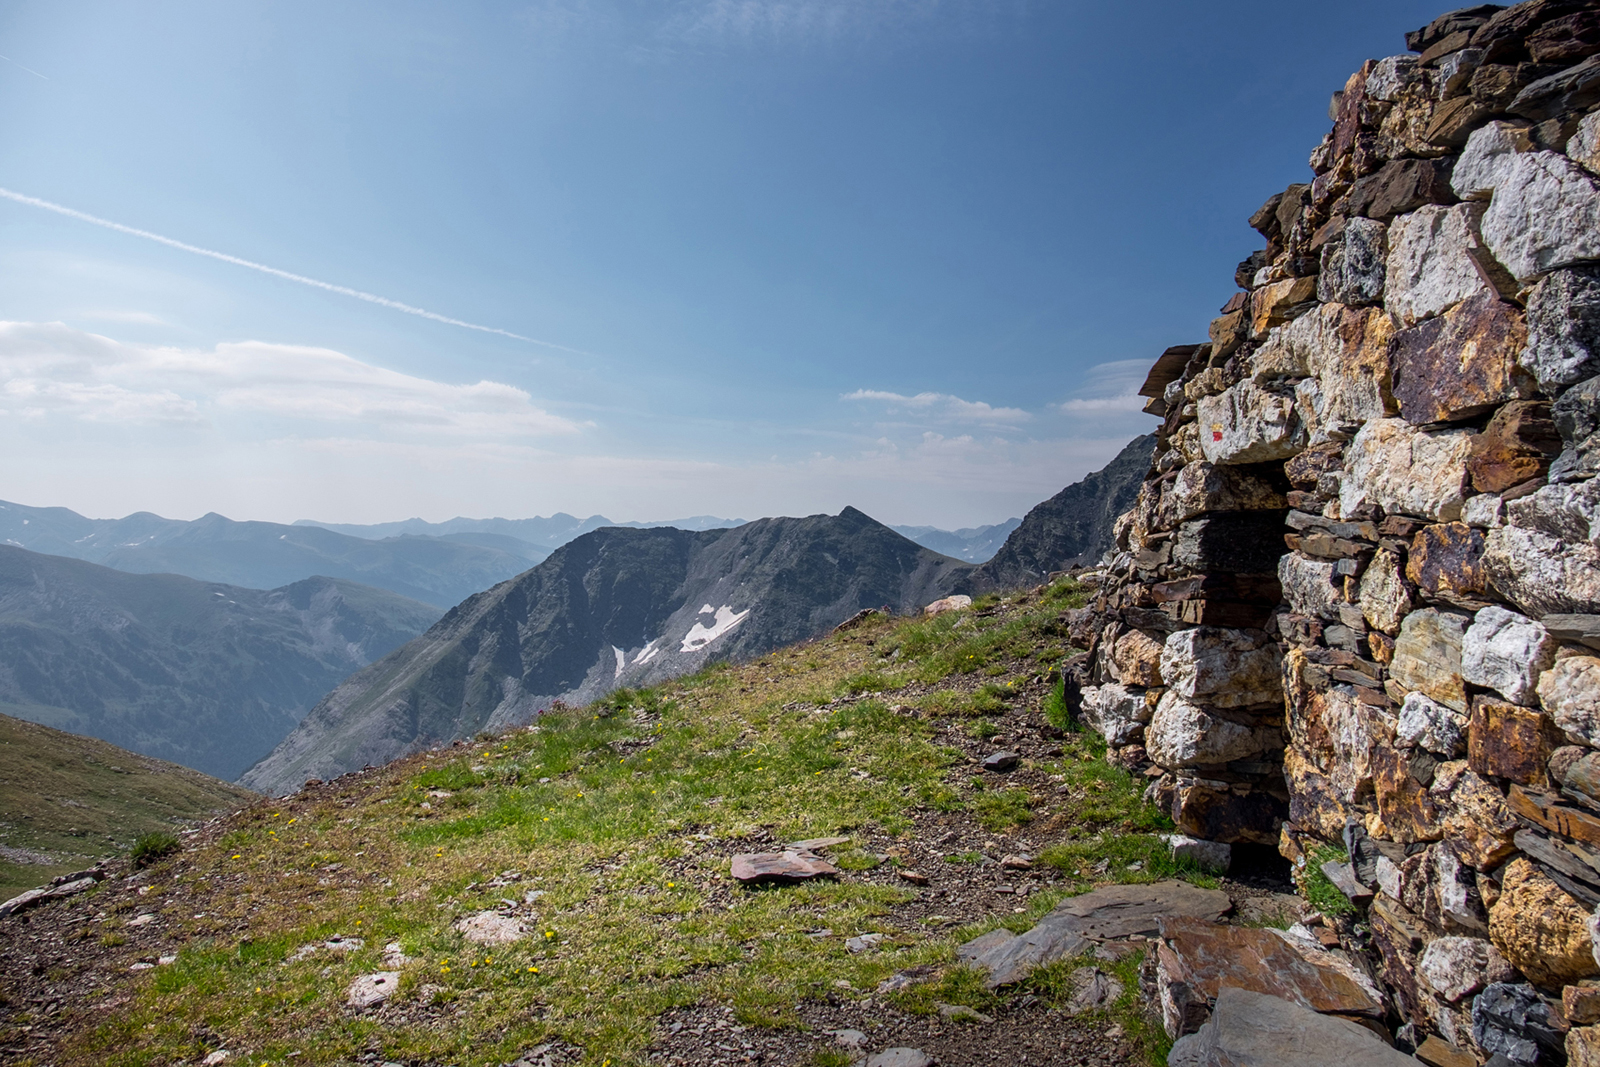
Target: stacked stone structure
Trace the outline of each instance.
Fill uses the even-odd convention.
[[[1107,738],[1113,758],[1151,776],[1150,795],[1186,834],[1212,842],[1274,844],[1304,878],[1339,848],[1349,860],[1327,868],[1363,907],[1338,925],[1344,949],[1380,981],[1402,1039],[1479,1059],[1600,1064],[1600,620],[1600,158],[1600,2],[1531,0],[1450,12],[1406,38],[1410,53],[1366,63],[1332,99],[1332,129],[1310,156],[1311,179],[1270,198],[1250,220],[1267,245],[1243,263],[1206,343],[1167,350],[1142,390],[1163,426],[1137,505],[1117,523],[1118,552],[1079,628],[1082,716]]]

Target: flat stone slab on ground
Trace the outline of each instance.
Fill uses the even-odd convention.
[[[1284,997],[1313,1011],[1382,1018],[1385,1010],[1376,993],[1352,965],[1317,945],[1301,942],[1274,929],[1228,926],[1180,915],[1162,918],[1160,933],[1165,943],[1157,953],[1164,1013],[1171,1019],[1190,1019],[1201,1005],[1218,997],[1225,987]]]
[[[839,873],[838,869],[822,858],[808,851],[787,849],[779,853],[742,854],[733,857],[731,872],[736,881],[746,884],[797,882],[819,877],[834,876]]]
[[[387,1000],[397,991],[400,973],[396,971],[386,971],[357,977],[348,987],[346,1001],[350,1006],[363,1009],[377,1005]]]
[[[937,1067],[937,1060],[918,1049],[898,1047],[888,1049],[867,1059],[866,1067]]]
[[[1185,882],[1169,881],[1140,885],[1107,886],[1061,902],[1042,921],[1021,936],[1002,930],[992,931],[959,947],[958,957],[989,974],[986,985],[995,988],[1020,981],[1038,966],[1087,951],[1094,941],[1156,934],[1162,916],[1191,915],[1213,920],[1226,915],[1233,905],[1222,891],[1200,889]]]
[[[1007,751],[1000,751],[991,754],[982,761],[982,766],[984,770],[997,773],[1004,773],[1015,769],[1018,764],[1020,757],[1018,753]]]
[[[528,934],[527,926],[516,918],[491,911],[484,911],[458,921],[454,926],[467,941],[490,946],[509,944],[525,938]]]
[[[1220,990],[1210,1022],[1199,1032],[1199,1062],[1207,1067],[1325,1067],[1330,1063],[1343,1067],[1416,1067],[1417,1061],[1393,1049],[1371,1031],[1357,1023],[1316,1012],[1295,1003],[1258,992],[1230,987]]]

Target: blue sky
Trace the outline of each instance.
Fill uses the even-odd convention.
[[[7,199],[0,210],[0,498],[105,516],[129,512],[339,521],[602,512],[616,519],[817,513],[852,504],[886,521],[956,527],[1004,520],[1096,468],[1152,422],[1129,395],[1163,347],[1198,339],[1232,290],[1233,265],[1260,245],[1243,220],[1269,194],[1310,175],[1304,160],[1327,129],[1326,99],[1363,60],[1404,51],[1402,36],[1443,9],[1404,0],[1118,4],[1008,0],[537,0],[531,3],[49,3],[0,8],[0,187],[168,238],[535,340],[466,329],[219,261]]]

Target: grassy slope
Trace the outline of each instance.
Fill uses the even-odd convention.
[[[1063,896],[1096,882],[1151,879],[1175,873],[1157,837],[1162,819],[1139,802],[1141,783],[1105,763],[1088,735],[1068,734],[1060,755],[1033,768],[1034,791],[977,772],[969,760],[984,736],[1038,722],[1053,693],[1050,669],[1064,652],[1060,613],[1082,595],[1064,582],[1040,596],[981,601],[974,612],[874,623],[735,667],[714,668],[645,693],[617,693],[602,705],[554,712],[533,729],[429,753],[248,811],[220,834],[153,869],[153,893],[87,902],[116,914],[153,910],[181,948],[177,964],[119,981],[131,1001],[115,1013],[88,1009],[58,1063],[136,1064],[196,1061],[220,1039],[255,1063],[339,1063],[369,1048],[400,1061],[495,1065],[546,1039],[578,1044],[595,1067],[643,1062],[660,1012],[691,1003],[729,1005],[747,1025],[793,1026],[799,1003],[867,989],[908,966],[934,965],[935,980],[887,997],[902,1008],[931,1013],[939,1002],[994,1006],[972,972],[954,966],[956,945],[999,924],[1022,930]],[[968,908],[959,919],[930,914],[893,868],[913,861],[939,884],[961,885],[981,849],[1001,856],[1024,837],[1048,843],[1035,893],[1019,908]],[[836,833],[854,840],[834,854],[845,877],[767,892],[738,889],[728,877],[728,856],[758,845]],[[532,891],[544,894],[521,910],[536,925],[531,939],[489,951],[463,942],[452,921]],[[350,1014],[340,1001],[351,978],[383,968],[381,947],[396,940],[406,952],[399,998],[384,1018]],[[337,935],[365,937],[361,951],[286,960],[297,946]],[[1161,1036],[1135,1015],[1131,981],[1120,1016],[1153,1057],[1165,1057]],[[872,929],[888,935],[879,952],[848,954],[842,936]],[[1065,964],[1037,974],[1032,990],[1048,999],[1062,995]],[[966,842],[930,852],[930,832]],[[507,870],[521,873],[512,884],[486,885]]]
[[[184,823],[249,805],[258,795],[184,767],[139,755],[98,740],[65,733],[0,713],[0,845],[15,852],[0,852],[0,900],[48,881],[52,876],[87,866],[99,858],[125,851],[139,834],[154,830],[171,830]],[[29,853],[50,862],[16,863],[20,853]]]

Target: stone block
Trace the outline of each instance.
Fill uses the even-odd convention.
[[[1232,845],[1222,842],[1204,840],[1180,834],[1173,834],[1166,837],[1174,861],[1204,871],[1215,873],[1226,873],[1231,863]]]
[[[1536,380],[1545,392],[1554,395],[1564,388],[1600,373],[1600,268],[1578,267],[1551,272],[1537,283],[1528,297],[1526,318],[1527,344],[1518,361]]]
[[[1511,977],[1510,967],[1491,942],[1480,938],[1447,936],[1432,940],[1424,949],[1418,961],[1418,975],[1434,993],[1450,1003],[1455,1003],[1497,981],[1503,981]]]
[[[1371,628],[1392,636],[1398,634],[1403,618],[1414,608],[1413,589],[1404,578],[1402,565],[1398,555],[1386,548],[1379,548],[1360,578],[1358,589],[1359,606],[1364,619]]]
[[[1560,659],[1539,675],[1537,690],[1541,703],[1554,722],[1573,743],[1600,749],[1600,658],[1584,655],[1575,655]]]
[[[1562,998],[1563,1014],[1569,1023],[1575,1025],[1587,1025],[1600,1022],[1600,985],[1589,980],[1580,984],[1564,986]]]
[[[1456,199],[1450,187],[1451,160],[1415,159],[1402,159],[1388,162],[1376,172],[1359,179],[1350,192],[1349,214],[1384,221],[1431,203],[1449,203]]]
[[[1576,164],[1557,153],[1542,151],[1513,155],[1480,223],[1482,236],[1493,255],[1520,283],[1528,284],[1552,271],[1600,258],[1600,189],[1595,179]]]
[[[1600,112],[1591,112],[1582,119],[1566,147],[1566,155],[1592,174],[1600,174]]]
[[[1215,354],[1221,358],[1231,354],[1248,338],[1249,320],[1243,308],[1220,316],[1211,322],[1208,329],[1208,336]]]
[[[1322,247],[1316,295],[1322,302],[1356,307],[1381,303],[1384,297],[1388,249],[1387,228],[1381,221],[1357,217],[1347,221],[1337,236]]]
[[[1479,611],[1467,631],[1462,644],[1462,675],[1467,682],[1494,690],[1514,704],[1531,705],[1535,702],[1538,676],[1554,662],[1557,643],[1541,624],[1519,614],[1497,606],[1489,606]]]
[[[1570,541],[1539,530],[1509,524],[1488,532],[1483,560],[1491,583],[1501,596],[1527,614],[1539,618],[1558,613],[1600,613],[1600,551],[1587,541]]]
[[[1600,1067],[1600,1026],[1573,1026],[1566,1035],[1564,1047],[1568,1067]]]
[[[1158,695],[1145,690],[1116,683],[1109,683],[1098,687],[1085,687],[1082,691],[1081,713],[1085,722],[1098,732],[1110,745],[1119,746],[1131,743],[1142,737],[1144,725],[1150,721]]]
[[[1278,560],[1278,576],[1284,599],[1296,614],[1330,620],[1339,618],[1339,607],[1343,602],[1341,581],[1337,574],[1337,565],[1331,561],[1311,559],[1299,553],[1289,553]]]
[[[1239,630],[1204,626],[1169,634],[1160,655],[1160,675],[1173,692],[1186,700],[1222,708],[1279,704],[1282,699],[1281,671],[1282,661],[1278,643],[1259,630]]]
[[[1466,495],[1466,462],[1471,453],[1472,435],[1464,430],[1426,431],[1415,428],[1403,419],[1376,419],[1365,424],[1346,448],[1346,475],[1340,487],[1340,505],[1343,515],[1355,515],[1364,504],[1375,504],[1390,512],[1445,522],[1457,521]]]
[[[1459,148],[1466,143],[1470,135],[1494,109],[1472,96],[1459,96],[1442,102],[1432,113],[1423,136],[1426,141],[1437,149],[1442,147]]]
[[[1532,81],[1520,90],[1507,109],[1513,114],[1537,122],[1557,118],[1566,113],[1588,110],[1592,105],[1600,101],[1600,56],[1592,56],[1582,62],[1556,73]]]
[[[1515,400],[1506,404],[1492,416],[1484,430],[1473,438],[1467,468],[1474,488],[1483,493],[1498,493],[1542,475],[1548,470],[1551,458],[1561,451],[1561,439],[1551,415],[1550,403],[1540,400]]]
[[[1431,525],[1418,532],[1413,540],[1407,562],[1407,577],[1427,598],[1459,604],[1480,603],[1489,592],[1488,575],[1481,562],[1485,541],[1483,533],[1461,522]]]
[[[1307,433],[1296,413],[1293,392],[1288,388],[1263,387],[1247,380],[1197,402],[1197,419],[1202,453],[1209,462],[1220,464],[1243,464],[1287,459],[1305,447]]]
[[[1490,938],[1505,959],[1537,985],[1555,988],[1600,972],[1593,955],[1587,923],[1589,913],[1582,906],[1527,859],[1519,857],[1506,866],[1501,878],[1501,895],[1490,911]]]
[[[1484,1053],[1521,1066],[1560,1062],[1564,1057],[1564,1035],[1548,1004],[1530,984],[1495,983],[1486,988],[1473,1002],[1471,1034],[1473,1040]]]
[[[1288,279],[1266,285],[1254,291],[1251,298],[1250,337],[1257,340],[1264,338],[1270,329],[1292,320],[1316,297],[1317,278],[1312,276]]]
[[[1183,522],[1209,512],[1224,511],[1281,510],[1287,507],[1284,497],[1269,480],[1247,469],[1233,466],[1219,466],[1202,461],[1185,465],[1162,490],[1157,517],[1159,528],[1171,529]]]
[[[1406,421],[1419,425],[1458,420],[1486,412],[1507,401],[1531,395],[1535,384],[1516,362],[1525,345],[1526,333],[1521,312],[1489,293],[1482,292],[1453,308],[1444,316],[1396,333],[1388,344],[1394,394]]]
[[[1563,450],[1551,464],[1548,477],[1554,482],[1567,482],[1591,478],[1600,472],[1600,375],[1586,380],[1566,390],[1552,406],[1552,420],[1562,440]]]
[[[1478,870],[1487,870],[1497,865],[1514,851],[1514,837],[1518,824],[1501,791],[1468,767],[1465,761],[1455,761],[1437,766],[1434,779],[1428,790],[1438,812],[1435,836],[1448,841],[1464,861]]]
[[[1541,623],[1556,640],[1583,644],[1600,651],[1600,615],[1584,614],[1559,614],[1545,616]]]
[[[1160,669],[1160,658],[1162,654],[1162,643],[1138,630],[1131,630],[1117,639],[1112,648],[1111,659],[1122,683],[1129,686],[1158,687],[1164,684]]]
[[[1454,758],[1466,753],[1468,720],[1467,716],[1435,701],[1418,690],[1407,694],[1400,710],[1395,731],[1396,739],[1403,744],[1418,746],[1445,759]]]
[[[1429,205],[1395,219],[1388,229],[1388,250],[1385,270],[1384,307],[1406,327],[1439,314],[1487,288],[1470,252],[1481,243],[1477,225],[1485,209],[1482,204],[1468,203],[1447,207]]]
[[[1545,23],[1528,35],[1525,44],[1535,63],[1569,64],[1600,52],[1600,12],[1591,9],[1573,12]]]
[[[1391,678],[1409,690],[1418,691],[1460,713],[1467,713],[1468,707],[1461,669],[1462,643],[1471,618],[1463,614],[1429,608],[1413,612],[1403,621],[1389,670]]]
[[[1468,762],[1473,771],[1481,775],[1503,779],[1525,785],[1547,783],[1546,764],[1551,754],[1561,742],[1561,735],[1546,715],[1537,709],[1479,698],[1474,704],[1469,729]]]
[[[1227,986],[1219,992],[1211,1020],[1199,1033],[1198,1062],[1214,1067],[1322,1067],[1333,1062],[1346,1067],[1413,1067],[1416,1061],[1392,1048],[1369,1029],[1343,1018],[1318,1013],[1272,995]]]
[[[1511,159],[1518,154],[1532,151],[1534,147],[1527,125],[1498,120],[1480,127],[1471,134],[1452,171],[1452,189],[1462,200],[1487,200],[1504,179]]]
[[[1145,731],[1145,746],[1151,762],[1166,768],[1212,765],[1250,758],[1281,747],[1282,737],[1279,728],[1235,721],[1184,699],[1173,690],[1168,690],[1162,696]]]

